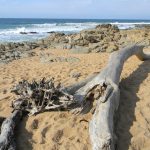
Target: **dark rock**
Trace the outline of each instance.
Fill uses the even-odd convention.
[[[110,24],[100,24],[102,25],[98,25],[97,24],[96,29],[107,28],[111,28],[113,26]]]
[[[85,35],[84,39],[85,39],[91,43],[95,43],[99,42],[98,38],[99,40],[99,36],[98,35],[88,34],[86,35]]]
[[[49,31],[51,32],[46,32],[51,34],[56,32],[53,31]]]
[[[109,24],[104,24],[96,26],[96,29],[100,30],[103,29],[114,30],[115,32],[119,32],[119,28],[117,26]]]
[[[24,45],[24,43],[18,43],[19,48],[20,47],[23,47]]]
[[[37,34],[37,32],[28,32],[31,34]]]
[[[29,34],[26,32],[20,32],[20,34]]]
[[[3,94],[6,94],[7,93],[7,89],[4,89],[3,92]]]

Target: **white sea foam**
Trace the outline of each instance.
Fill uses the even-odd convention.
[[[58,32],[71,33],[78,32],[82,30],[95,27],[99,23],[54,23],[50,24],[36,24],[28,25],[20,27],[8,29],[0,29],[0,42],[7,41],[21,41],[32,40],[42,38],[47,36],[48,34],[48,32],[53,32],[51,31]],[[36,32],[36,34],[32,34],[32,32]],[[28,33],[26,34],[20,34],[22,33]]]
[[[60,32],[69,33],[78,32],[82,30],[96,27],[98,24],[102,24],[103,23],[93,22],[86,22],[82,23],[54,23],[36,24],[32,24],[24,26],[19,26],[15,28],[4,29],[0,29],[0,42],[7,41],[24,41],[37,39],[45,37],[48,35],[48,32],[52,32],[52,31],[56,32]],[[150,25],[150,22],[141,22],[127,23],[113,22],[110,24],[115,25],[116,25],[121,29],[135,28],[136,25]],[[21,34],[21,32],[27,33],[29,34]],[[33,34],[30,32],[35,32],[38,34]],[[111,22],[106,22],[109,23]]]
[[[122,23],[116,22],[114,23],[110,23],[113,25],[117,25],[119,29],[124,29],[135,28],[136,25],[150,25],[150,22],[141,22],[127,23]]]

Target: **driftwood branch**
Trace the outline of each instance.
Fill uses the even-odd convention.
[[[14,143],[15,138],[14,135],[14,131],[16,127],[19,123],[22,116],[22,112],[19,110],[17,110],[13,112],[11,116],[4,120],[4,122],[3,122],[1,127],[0,142],[0,150],[15,150],[16,148],[15,141]]]
[[[139,44],[135,44],[127,47],[119,51],[112,53],[109,60],[108,65],[93,79],[84,86],[77,91],[74,96],[79,102],[82,106],[82,112],[84,113],[85,110],[93,103],[93,99],[97,100],[95,111],[92,119],[90,122],[89,129],[93,150],[114,150],[115,148],[115,143],[114,122],[114,115],[116,110],[117,110],[119,103],[120,94],[119,89],[119,85],[120,77],[123,67],[124,63],[130,56],[135,55],[141,60],[145,60],[150,59],[150,54],[145,54],[143,51],[144,46]]]
[[[80,89],[80,88],[84,86],[89,82],[95,77],[97,77],[95,76],[99,73],[95,73],[91,75],[84,80],[78,83],[76,83],[67,87],[64,88],[64,90],[68,92],[70,94],[74,95],[76,91]]]

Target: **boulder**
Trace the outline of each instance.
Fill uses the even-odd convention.
[[[98,25],[97,24],[96,29],[108,28],[111,28],[113,26],[110,24],[100,24],[102,25]]]
[[[37,34],[37,32],[28,32],[31,34]]]
[[[95,43],[99,42],[99,37],[100,36],[91,34],[87,34],[84,36],[84,40],[85,39],[91,43]]]
[[[20,34],[29,34],[26,32],[20,32]]]

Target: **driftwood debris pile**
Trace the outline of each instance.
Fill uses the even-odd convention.
[[[13,88],[12,92],[17,93],[15,94],[19,95],[19,99],[16,100],[12,102],[12,106],[14,109],[15,110],[20,109],[29,112],[29,115],[32,115],[49,110],[69,110],[71,107],[75,102],[72,95],[69,94],[63,90],[60,83],[59,82],[56,86],[54,83],[54,78],[52,78],[48,80],[46,80],[46,78],[41,79],[43,80],[37,81],[32,81],[31,83],[26,80],[21,81],[20,83]]]

